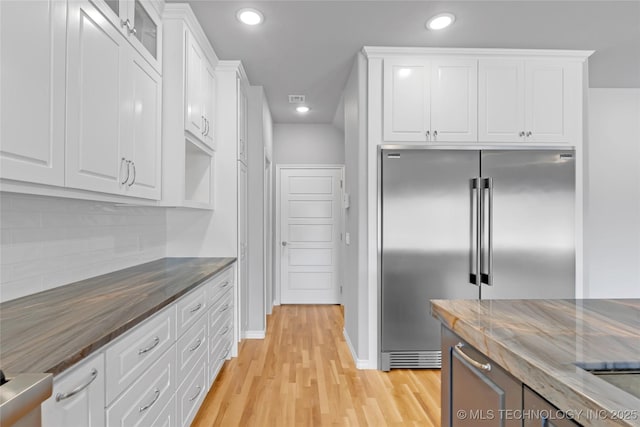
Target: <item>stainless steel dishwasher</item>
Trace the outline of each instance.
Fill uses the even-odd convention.
[[[26,373],[21,374],[2,382],[0,386],[0,426],[5,427],[41,427],[41,411],[40,404],[52,395],[52,374],[42,373],[32,374]],[[0,372],[0,376],[3,380],[5,375]]]

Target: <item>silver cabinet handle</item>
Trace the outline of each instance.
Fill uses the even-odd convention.
[[[98,371],[93,367],[90,374],[90,379],[84,384],[80,386],[69,392],[61,393],[57,393],[55,398],[56,402],[59,402],[66,399],[71,397],[77,394],[89,386],[96,379],[98,375]]]
[[[438,134],[437,130],[434,130],[433,133],[434,138],[435,138],[439,135]]]
[[[192,401],[196,399],[200,394],[202,390],[202,388],[201,386],[197,386],[198,391],[197,391],[195,395],[190,398],[189,397],[189,401]]]
[[[531,131],[527,131],[526,134],[527,137],[531,137],[532,136],[532,132]]]
[[[121,27],[126,27],[128,30],[130,27],[130,20],[128,19],[125,20],[121,19],[120,22]]]
[[[219,334],[220,336],[224,335],[229,332],[230,328],[230,327],[228,324]]]
[[[425,134],[427,138],[428,140],[430,136],[430,132],[428,129]]]
[[[195,307],[190,310],[190,313],[194,313],[201,309],[202,307],[202,303],[198,303]]]
[[[157,387],[154,391],[154,396],[153,400],[149,403],[139,408],[139,412],[143,412],[149,409],[158,399],[160,395],[160,391]]]
[[[520,137],[524,137],[525,136],[525,132],[524,131],[520,131],[522,132],[519,132],[518,136]]]
[[[224,305],[219,311],[220,313],[225,311],[229,309],[229,305],[228,303]]]
[[[193,347],[189,348],[189,351],[192,352],[196,350],[201,346],[202,342],[202,340],[200,339],[198,339],[196,344]]]
[[[223,288],[227,288],[225,287],[229,286],[230,281],[229,283],[229,281],[226,281],[219,287]]]
[[[281,243],[283,247],[286,247],[288,243],[289,242],[283,241]]]
[[[202,128],[201,132],[203,136],[204,135],[206,126],[205,119],[206,118],[202,115],[201,118]]]
[[[471,217],[470,220],[471,225],[470,230],[470,238],[469,269],[469,282],[474,285],[480,286],[480,251],[479,247],[481,238],[480,225],[480,199],[479,194],[480,178],[474,178],[470,180],[470,203],[471,207],[470,212]]]
[[[467,362],[476,368],[482,370],[487,371],[491,371],[491,364],[489,363],[483,364],[474,360],[462,351],[462,347],[464,347],[463,343],[460,342],[453,347],[454,351]]]
[[[138,353],[140,355],[147,353],[153,349],[159,344],[160,340],[161,339],[157,336],[155,336],[153,340],[154,342],[150,346],[139,350]]]
[[[122,176],[122,168],[123,164],[126,164],[126,168],[127,172],[126,178],[122,181],[120,181],[120,184],[123,185],[127,183],[129,179],[130,175],[129,169],[130,171],[129,162],[125,157],[122,157],[121,159],[120,170],[120,176]]]
[[[129,34],[137,35],[137,31],[135,27],[133,27],[128,30],[129,32]]]
[[[129,165],[133,168],[133,173],[131,182],[127,185],[130,187],[135,183],[137,175],[136,173],[136,169],[135,162],[133,161],[129,161]]]

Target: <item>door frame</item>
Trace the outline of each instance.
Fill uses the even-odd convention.
[[[344,236],[344,214],[343,210],[344,198],[344,188],[345,166],[342,164],[276,164],[276,183],[275,187],[276,193],[274,221],[275,219],[275,236],[273,248],[274,274],[275,285],[274,305],[281,305],[281,252],[280,248],[281,236],[281,214],[280,210],[281,194],[281,171],[288,169],[305,169],[309,170],[318,169],[332,169],[340,171],[342,183],[342,187],[340,190],[340,202],[338,224],[339,224],[341,236]],[[338,247],[338,263],[337,267],[338,281],[338,286],[342,289],[342,266],[341,257],[343,252],[344,238],[341,238]],[[342,304],[342,292],[340,292],[340,304]]]

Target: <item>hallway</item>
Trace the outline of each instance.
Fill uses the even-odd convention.
[[[336,305],[284,305],[275,307],[269,321],[265,340],[244,340],[240,345],[238,357],[226,363],[205,400],[192,426],[197,427],[224,426],[416,426],[440,427],[440,371],[420,370],[394,370],[388,373],[370,370],[357,370],[343,335],[343,315],[341,307]]]

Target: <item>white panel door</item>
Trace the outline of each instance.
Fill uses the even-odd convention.
[[[340,186],[341,170],[336,168],[315,168],[311,169],[283,168],[280,171],[280,204],[279,215],[281,242],[281,267],[280,272],[281,302],[285,304],[335,304],[340,302],[340,295],[338,283],[338,257],[341,220]]]
[[[524,61],[520,60],[500,59],[480,59],[479,64],[479,124],[479,142],[511,142],[524,141],[525,134],[524,111],[524,97],[525,93],[524,72]]]
[[[202,140],[204,131],[204,114],[202,102],[203,78],[203,69],[205,58],[201,49],[194,37],[187,31],[186,44],[187,54],[186,65],[186,100],[185,123],[186,130],[192,134],[198,139]]]
[[[162,81],[159,75],[145,60],[137,55],[134,50],[130,48],[132,58],[130,63],[131,71],[130,79],[132,87],[130,91],[133,97],[129,116],[133,122],[130,130],[131,142],[127,149],[128,153],[127,158],[132,159],[131,174],[127,189],[127,195],[158,200],[161,196],[160,189],[161,177],[160,173],[161,161],[161,129],[161,99]]]
[[[430,109],[429,98],[430,62],[413,58],[405,59],[393,58],[384,60],[383,77],[384,81],[383,102],[384,109],[383,114],[383,132],[385,141],[412,141],[423,142],[428,141],[428,131],[430,127]]]
[[[66,162],[66,186],[109,193],[120,193],[124,185],[121,180],[121,176],[125,176],[126,163],[122,159],[122,146],[127,132],[126,125],[123,121],[130,106],[126,91],[128,52],[129,47],[127,41],[95,7],[87,1],[77,2],[69,2],[69,12],[67,88],[67,129]]]
[[[205,121],[205,128],[203,133],[204,143],[212,149],[216,149],[214,131],[215,113],[215,94],[216,90],[215,73],[209,62],[204,59],[203,80],[203,114]]]
[[[66,13],[66,2],[52,0],[46,1],[8,1],[2,0],[0,7],[0,177],[5,178],[60,186],[64,185],[64,136]]]
[[[477,59],[448,59],[432,61],[431,78],[431,141],[477,142]]]
[[[569,128],[570,122],[569,117],[575,90],[570,86],[575,83],[576,79],[569,76],[572,64],[556,61],[537,61],[531,60],[526,62],[525,69],[526,90],[525,95],[525,128],[527,141],[534,142],[569,142]]]
[[[42,427],[65,427],[72,426],[101,427],[105,425],[105,365],[103,352],[82,361],[54,379],[53,395],[42,404]]]
[[[247,167],[242,162],[238,162],[238,261],[239,265],[238,274],[238,283],[240,291],[240,330],[243,332],[248,330],[249,285],[248,274],[248,220],[247,216],[248,196],[248,174]]]

